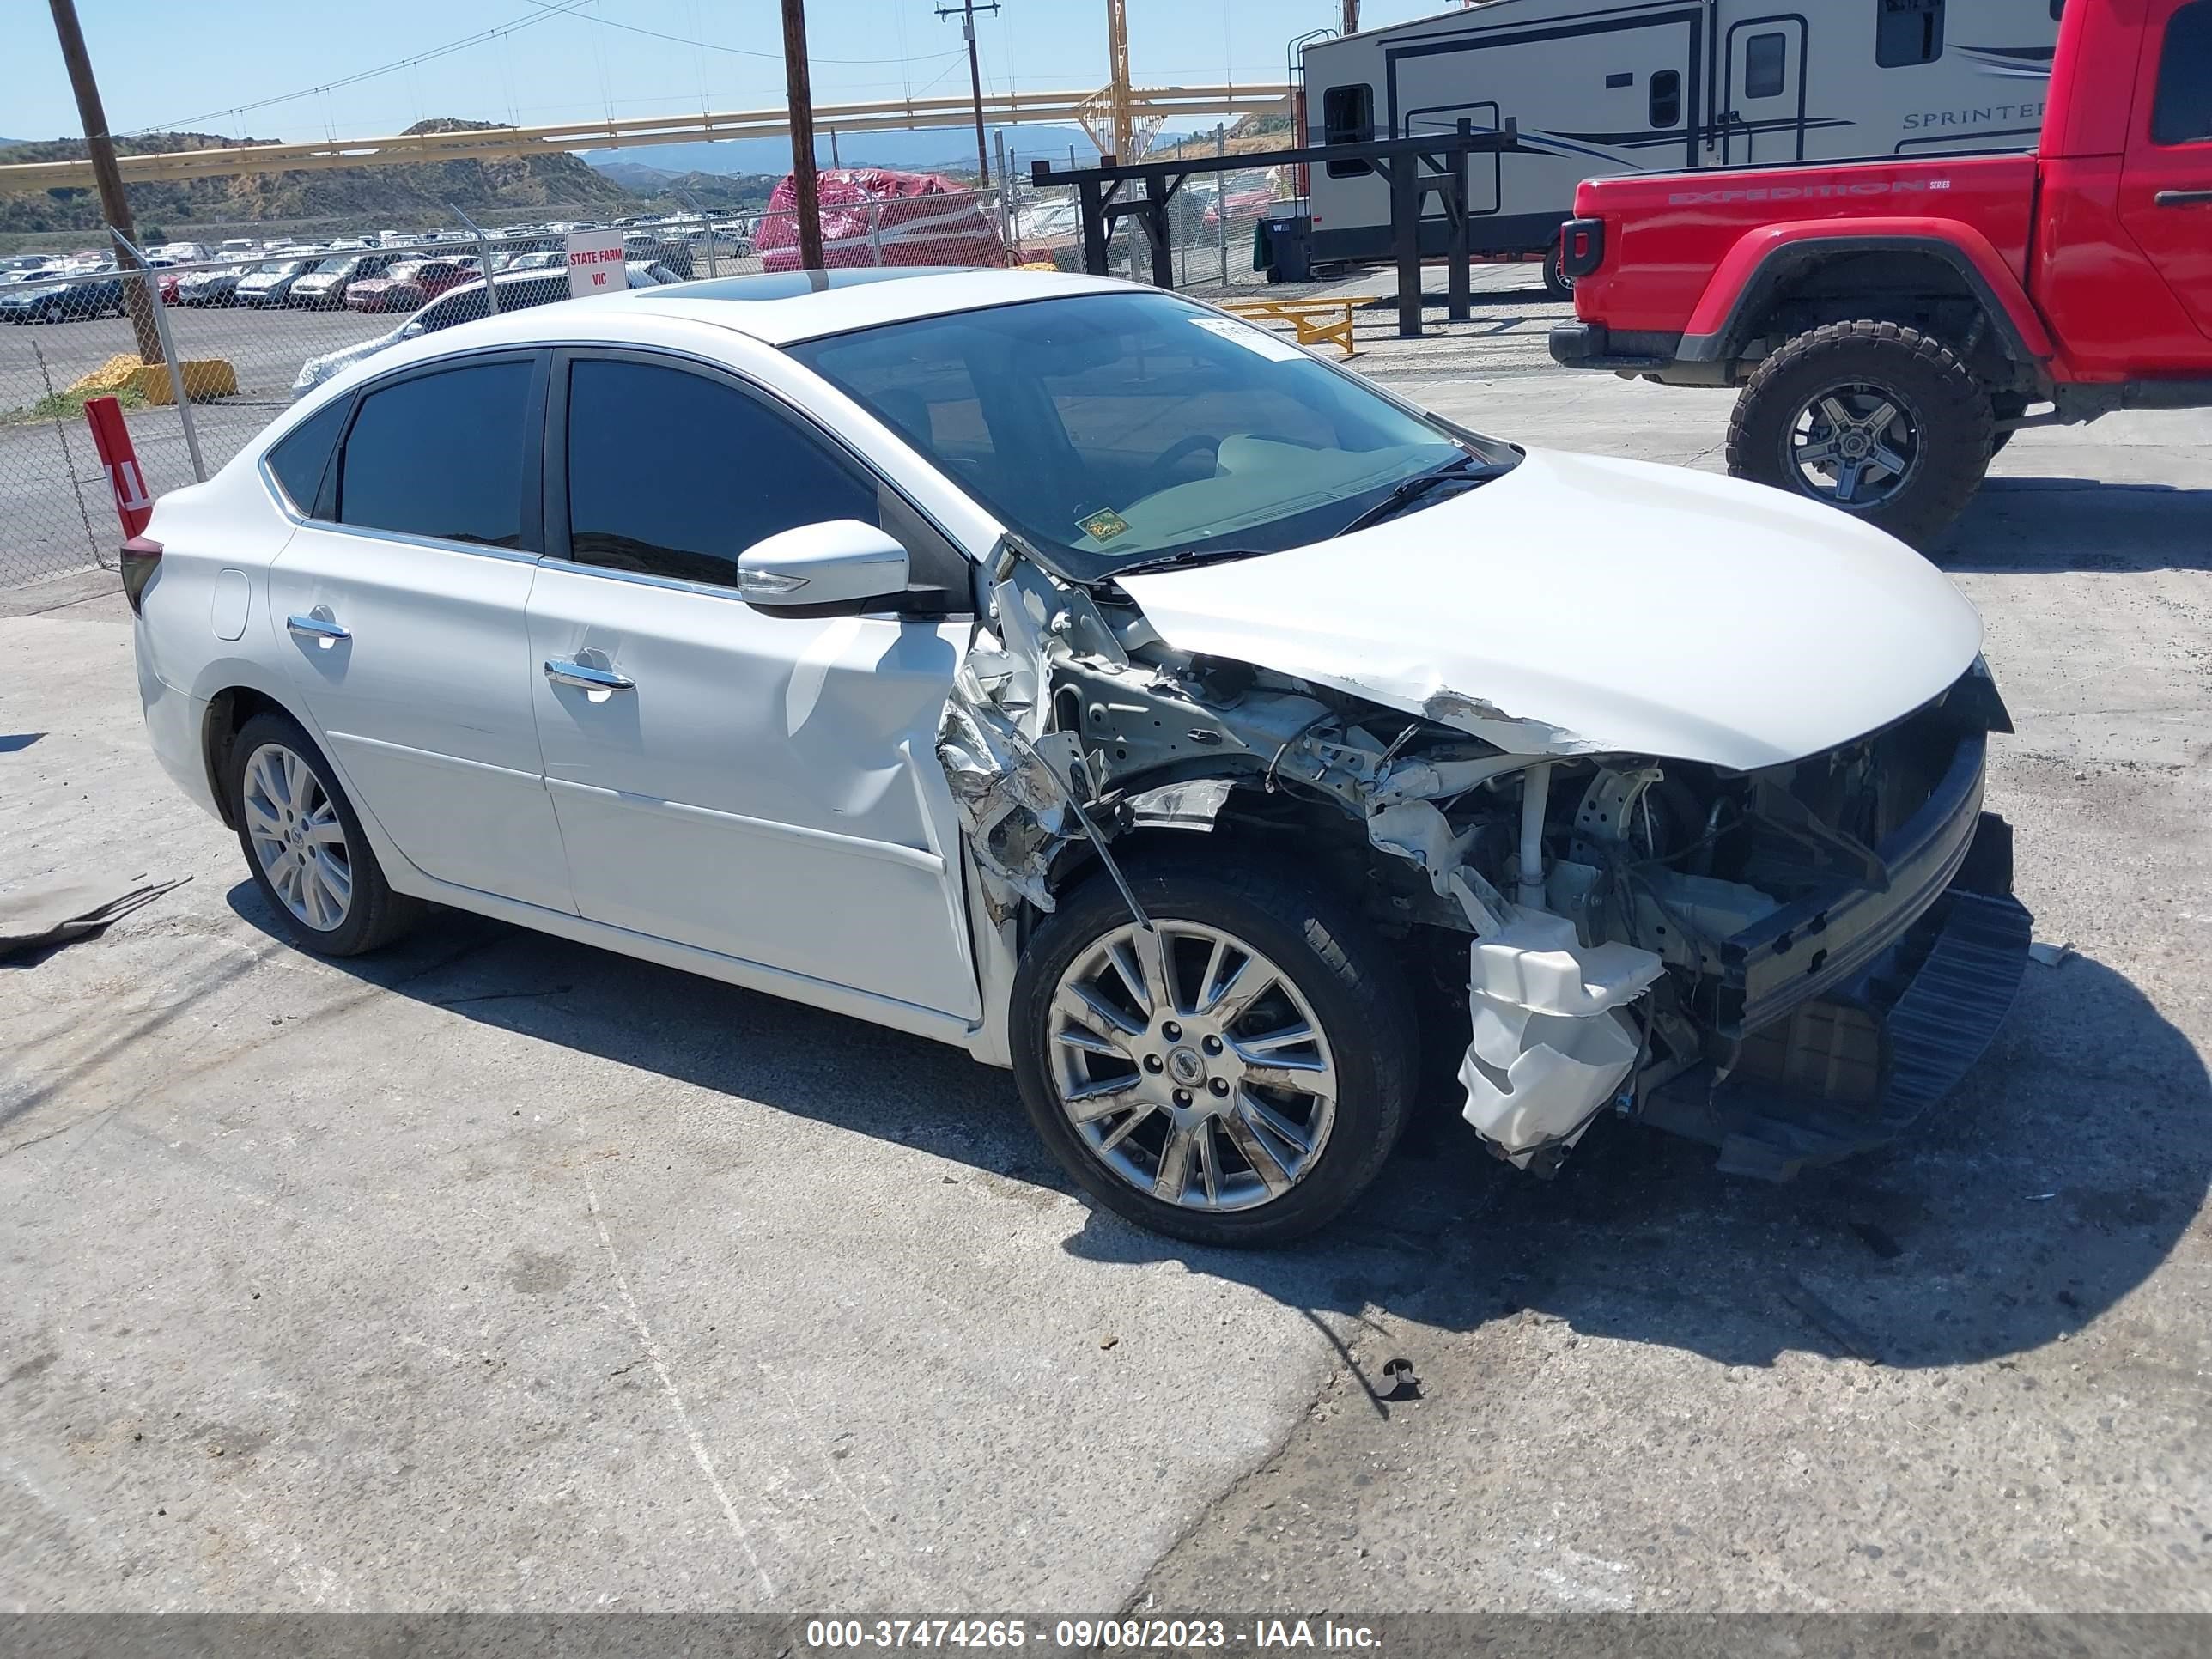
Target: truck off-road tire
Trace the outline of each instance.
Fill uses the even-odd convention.
[[[410,931],[427,908],[422,901],[391,890],[354,811],[326,758],[297,723],[282,714],[263,713],[247,720],[231,745],[226,802],[255,884],[284,938],[300,948],[329,957],[352,957],[376,950]]]
[[[1994,418],[1989,390],[1941,342],[1893,322],[1858,321],[1818,327],[1791,340],[1761,363],[1744,388],[1735,406],[1727,447],[1731,475],[1793,491],[1852,514],[1916,546],[1927,547],[1952,525],[1981,483],[1991,456]]]
[[[1124,870],[1153,930],[1140,928],[1110,878],[1100,872],[1065,894],[1031,939],[1013,983],[1010,1027],[1014,1068],[1023,1100],[1042,1139],[1083,1188],[1106,1207],[1142,1227],[1206,1246],[1267,1247],[1306,1236],[1340,1215],[1375,1180],[1402,1133],[1417,1063],[1411,994],[1389,951],[1350,904],[1320,885],[1239,862],[1184,854],[1133,859]]]

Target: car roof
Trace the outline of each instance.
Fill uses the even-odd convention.
[[[625,318],[668,319],[714,325],[776,347],[888,323],[1085,293],[1132,291],[1133,285],[1105,278],[1017,270],[903,267],[767,274],[696,281],[561,302],[471,324],[471,340],[478,346],[490,343],[495,331],[504,343],[519,344],[572,335],[586,325],[594,337],[619,338]]]

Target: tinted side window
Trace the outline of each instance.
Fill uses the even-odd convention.
[[[1753,36],[1746,44],[1745,69],[1745,96],[1751,98],[1768,98],[1781,94],[1786,88],[1787,35],[1778,31]]]
[[[2165,33],[2153,119],[2152,142],[2165,146],[2212,141],[2212,0],[2196,0],[2171,16]]]
[[[351,405],[350,398],[341,398],[297,427],[271,448],[267,458],[270,470],[293,507],[302,515],[313,515],[325,471]]]
[[[1898,67],[1932,62],[1942,56],[1944,38],[1945,0],[1877,0],[1876,59],[1880,67]]]
[[[1372,87],[1362,83],[1328,88],[1323,94],[1322,106],[1325,144],[1334,144],[1370,142],[1374,137]],[[1329,177],[1360,176],[1371,173],[1371,165],[1363,160],[1330,161],[1326,168]]]
[[[738,557],[753,542],[797,526],[843,518],[878,523],[877,489],[786,416],[726,384],[684,371],[642,363],[586,359],[571,366],[568,410],[568,489],[572,557],[580,563],[732,587]]]
[[[1681,75],[1678,70],[1668,70],[1652,74],[1649,85],[1649,118],[1651,127],[1663,130],[1675,127],[1681,119]]]
[[[531,415],[532,363],[515,360],[465,367],[410,379],[366,395],[345,444],[341,465],[337,516],[343,524],[509,548],[521,547],[526,446],[536,434]]]

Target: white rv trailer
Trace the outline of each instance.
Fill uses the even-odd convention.
[[[1469,158],[1473,248],[1480,257],[1519,257],[1548,252],[1582,179],[1624,173],[2030,149],[2038,135],[2063,0],[1484,0],[1443,15],[1313,43],[1304,51],[1307,143],[1319,145],[1452,131],[1463,118],[1479,132],[1518,120],[1516,148]],[[1311,167],[1307,257],[1314,264],[1392,257],[1389,186],[1367,162],[1347,160]],[[1440,255],[1447,247],[1441,204],[1430,196],[1423,225],[1422,252]]]

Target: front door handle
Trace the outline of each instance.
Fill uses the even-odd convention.
[[[2175,207],[2212,204],[2212,189],[2187,191],[2166,191],[2159,192],[2154,198],[2154,205],[2160,207]]]
[[[319,648],[326,650],[351,637],[349,629],[337,623],[329,606],[319,605],[306,615],[289,615],[287,619],[287,628],[296,636],[313,640]]]
[[[544,663],[544,672],[550,682],[602,693],[635,690],[635,681],[612,670],[569,660],[549,659]]]

